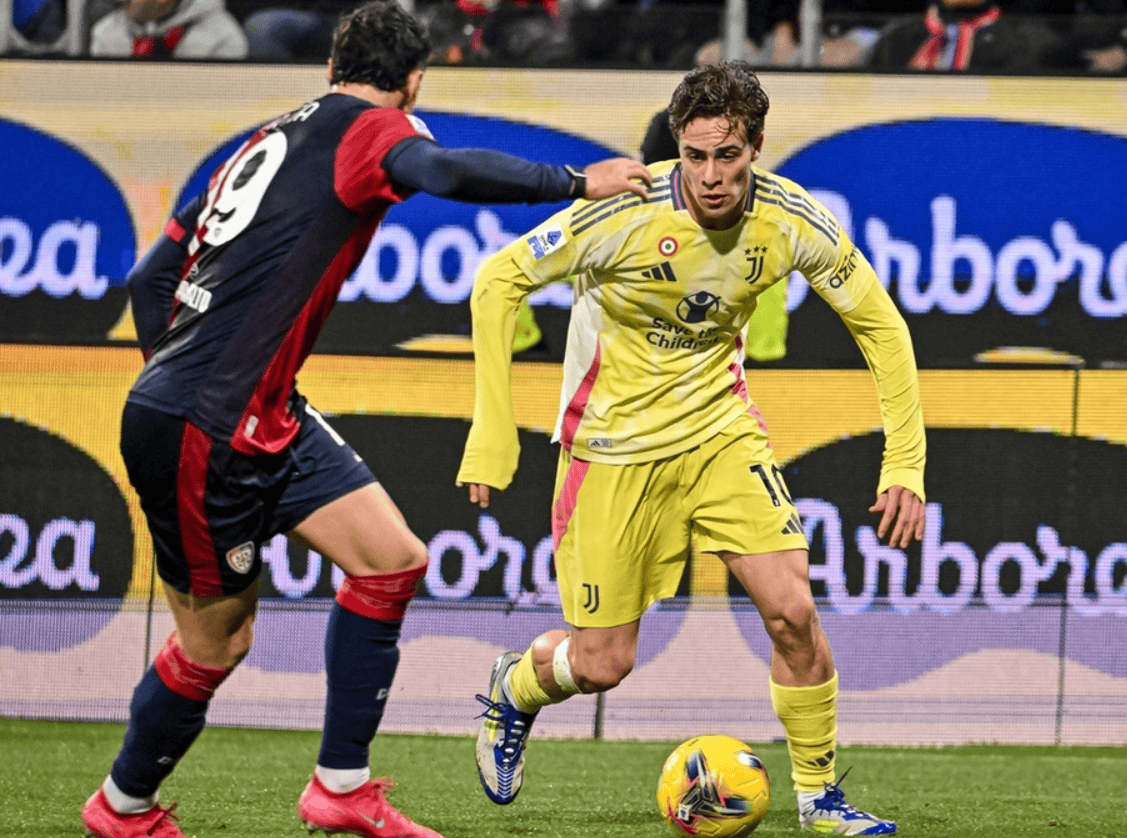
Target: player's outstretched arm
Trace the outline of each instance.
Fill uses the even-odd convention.
[[[583,197],[590,200],[597,200],[613,196],[628,191],[633,192],[645,200],[646,194],[646,187],[652,184],[652,178],[647,168],[640,162],[627,158],[613,158],[588,165],[584,171],[586,186]]]
[[[878,539],[883,539],[891,529],[888,545],[902,549],[908,547],[913,540],[922,541],[926,519],[925,514],[926,509],[924,501],[912,491],[899,485],[894,485],[879,495],[874,505],[869,508],[870,512],[882,515],[877,530]]]
[[[387,153],[382,165],[395,182],[410,189],[450,199],[474,203],[528,203],[553,202],[580,198],[599,199],[630,191],[643,196],[651,178],[647,169],[639,162],[626,158],[614,158],[593,164],[583,170],[537,162],[491,149],[469,148],[446,148],[421,135],[401,140]]]

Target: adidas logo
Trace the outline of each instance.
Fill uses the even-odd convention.
[[[676,282],[676,277],[669,262],[664,262],[659,265],[642,271],[642,276],[650,280]]]
[[[803,528],[797,515],[792,513],[787,523],[781,531],[781,534],[800,534],[803,532]]]

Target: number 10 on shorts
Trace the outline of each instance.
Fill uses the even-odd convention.
[[[787,491],[779,469],[776,464],[771,464],[771,474],[768,475],[767,470],[761,463],[755,463],[748,468],[760,478],[772,502],[773,506],[777,507],[781,506],[780,496],[789,505],[793,506],[793,502]]]

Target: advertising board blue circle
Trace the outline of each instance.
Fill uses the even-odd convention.
[[[133,221],[124,194],[99,164],[65,141],[27,125],[0,118],[0,178],[6,187],[0,197],[0,330],[8,340],[70,343],[103,340],[125,309],[125,279],[136,257],[136,239]]]
[[[1127,309],[1127,138],[1069,127],[974,118],[943,118],[863,126],[821,139],[795,153],[778,167],[779,173],[800,183],[826,204],[869,259],[907,319],[923,366],[967,362],[984,349],[1008,345],[1037,346],[1076,353],[1090,361],[1123,360],[1127,354],[1116,325]],[[820,305],[809,296],[795,307],[795,327],[802,328],[809,310]]]

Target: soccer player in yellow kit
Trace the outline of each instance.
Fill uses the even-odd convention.
[[[645,200],[634,194],[593,202],[579,201],[489,258],[480,268],[472,296],[476,389],[475,412],[457,481],[482,508],[511,481],[520,454],[510,392],[511,346],[517,310],[530,291],[571,274],[577,277],[565,359],[560,411],[554,437],[561,445],[552,518],[556,568],[567,629],[540,635],[525,653],[508,652],[494,664],[476,751],[480,777],[488,797],[500,804],[512,802],[521,787],[525,744],[537,711],[572,695],[612,689],[634,666],[640,616],[654,601],[674,594],[692,543],[698,550],[717,554],[750,594],[772,642],[770,695],[788,742],[801,826],[829,833],[860,835],[893,834],[897,825],[849,805],[835,773],[837,674],[808,583],[808,544],[744,378],[742,332],[762,292],[797,269],[841,317],[858,344],[875,378],[886,441],[875,503],[879,537],[900,548],[923,536],[925,439],[914,356],[906,325],[873,270],[830,213],[797,184],[752,166],[761,149],[768,98],[748,64],[727,62],[688,72],[672,97],[669,113],[681,158],[649,167],[654,178]]]

